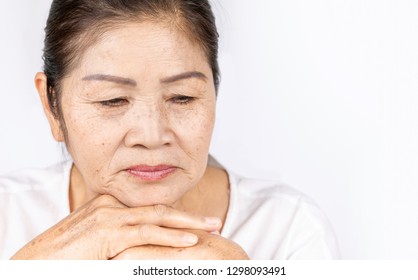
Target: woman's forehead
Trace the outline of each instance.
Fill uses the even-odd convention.
[[[166,69],[178,67],[188,69],[178,69],[183,71],[201,67],[207,60],[204,52],[200,46],[189,39],[186,35],[174,28],[167,27],[167,25],[151,23],[129,23],[131,24],[120,25],[107,31],[93,44],[86,50],[82,58],[81,63],[83,68],[93,72],[97,67],[101,70],[104,68],[120,68],[127,70],[146,68],[149,70],[160,67]]]
[[[103,85],[121,84],[133,87],[143,87],[151,83],[164,86],[172,84],[177,81],[199,83],[213,83],[212,71],[204,52],[198,45],[190,41],[187,36],[176,30],[165,25],[137,23],[135,24],[119,25],[115,28],[109,30],[98,40],[87,49],[81,59],[78,67],[74,68],[68,77],[75,82],[82,81],[86,85],[94,85],[89,81],[99,81]]]

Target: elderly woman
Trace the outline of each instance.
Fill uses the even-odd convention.
[[[65,144],[72,159],[43,170],[23,170],[0,179],[0,254],[2,258],[25,259],[310,259],[333,258],[337,256],[334,237],[326,220],[313,202],[293,189],[276,183],[246,179],[227,171],[208,154],[214,122],[219,73],[217,61],[218,37],[214,18],[209,3],[203,0],[59,0],[52,3],[46,29],[44,56],[44,72],[36,74],[35,83],[54,138]]]

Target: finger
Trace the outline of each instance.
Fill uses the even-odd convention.
[[[146,207],[123,209],[122,211],[126,213],[125,220],[128,225],[147,224],[154,224],[160,226],[174,228],[202,229],[208,231],[215,231],[221,229],[222,223],[220,219],[216,217],[203,217],[194,215],[163,205],[155,205]]]
[[[132,226],[127,229],[128,233],[133,241],[129,245],[129,247],[148,244],[165,246],[176,247],[186,247],[195,245],[198,241],[198,237],[195,234],[178,230],[167,228],[165,228],[150,224],[146,224],[139,226]]]
[[[145,225],[125,227],[121,233],[115,238],[112,252],[114,252],[109,255],[113,256],[128,248],[145,245],[156,245],[166,247],[173,247],[178,248],[194,246],[198,241],[198,237],[194,234],[173,229],[165,228],[150,224],[145,224]]]

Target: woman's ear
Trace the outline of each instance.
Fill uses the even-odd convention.
[[[48,120],[54,139],[59,142],[64,142],[64,135],[59,118],[51,111],[49,104],[47,93],[47,79],[46,75],[42,72],[38,72],[35,77],[35,85],[37,90],[40,97],[44,112]]]

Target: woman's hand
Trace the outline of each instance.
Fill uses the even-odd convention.
[[[188,231],[195,234],[200,238],[198,242],[195,246],[180,248],[176,248],[165,246],[146,245],[142,246],[132,247],[122,252],[112,259],[121,259],[126,260],[139,259],[174,260],[172,259],[181,260],[189,260],[193,259],[198,260],[244,260],[249,258],[245,251],[237,244],[218,235],[199,230]]]
[[[84,205],[57,224],[34,239],[17,252],[11,259],[110,259],[132,247],[150,244],[155,245],[182,248],[192,246],[198,242],[198,238],[195,234],[181,230],[185,228],[192,229],[199,229],[205,231],[216,231],[221,227],[220,219],[197,217],[166,206],[160,205],[132,208],[127,207],[112,196],[106,195],[101,195]]]

